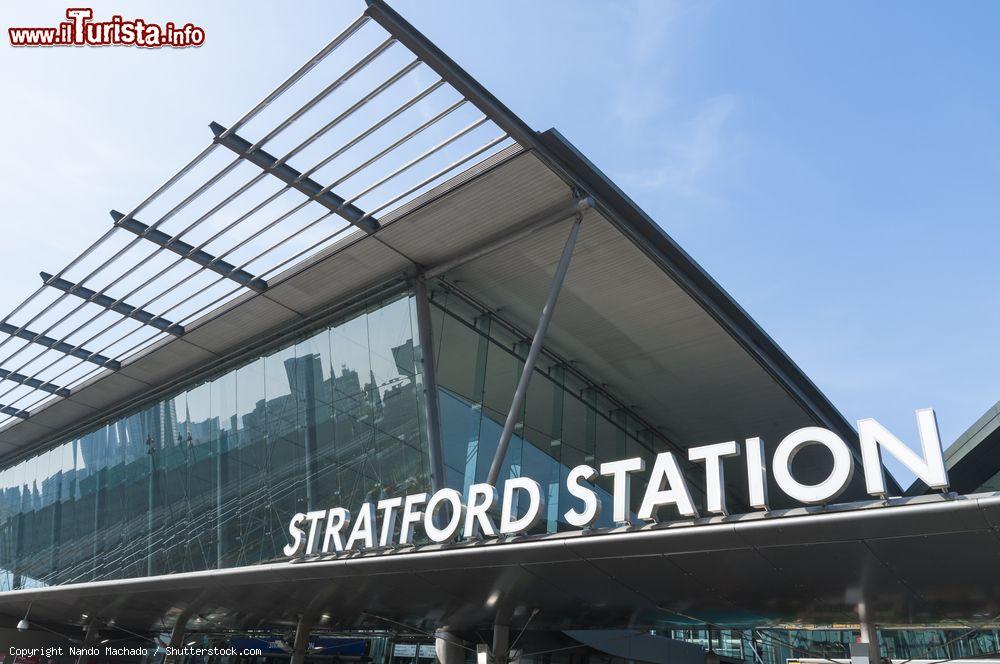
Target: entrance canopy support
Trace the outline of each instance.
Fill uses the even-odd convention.
[[[879,639],[876,625],[872,620],[865,602],[858,604],[858,611],[860,623],[860,643],[865,646],[866,653],[869,664],[880,664],[881,660]]]
[[[509,625],[498,623],[494,624],[493,633],[493,664],[507,664],[509,656]]]
[[[169,646],[175,649],[179,649],[182,647],[188,619],[188,615],[182,615],[175,623],[171,631]],[[174,664],[178,659],[178,655],[168,654],[164,658],[164,664]]]
[[[504,459],[521,412],[532,375],[544,342],[559,294],[567,272],[582,221],[582,214],[577,213],[552,280],[547,300],[544,306],[516,388],[495,455],[492,461],[486,483],[496,485]]]
[[[516,231],[512,233],[507,233],[468,252],[427,269],[423,276],[428,280],[440,276],[469,262],[516,243],[553,224],[580,214],[593,207],[593,199],[585,196],[573,200],[568,206],[564,206],[528,221]]]
[[[312,619],[304,615],[299,620],[296,629],[291,657],[290,664],[303,664],[308,646],[309,635],[312,628]]]

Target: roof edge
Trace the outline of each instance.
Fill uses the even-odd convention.
[[[536,135],[553,160],[557,161],[575,181],[594,198],[611,221],[669,274],[697,302],[762,366],[817,423],[832,430],[852,444],[856,460],[860,462],[858,438],[855,429],[807,375],[714,278],[710,275],[625,193],[556,129],[552,128]],[[898,495],[903,491],[890,473],[891,490]]]

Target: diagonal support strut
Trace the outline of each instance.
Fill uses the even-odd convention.
[[[250,142],[234,133],[227,133],[227,128],[213,121],[210,126],[215,136],[215,141],[252,163],[273,175],[283,182],[340,216],[367,233],[372,234],[380,228],[378,221],[371,217],[366,217],[364,212],[352,204],[346,204],[345,200],[325,188],[313,179],[307,177],[287,164],[260,148],[254,149]]]
[[[75,296],[117,313],[176,336],[180,336],[184,334],[183,326],[171,322],[139,308],[117,300],[109,296],[97,293],[93,290],[41,271],[40,275],[45,285],[58,289]]]
[[[167,233],[156,229],[152,229],[147,225],[133,218],[129,218],[113,209],[110,213],[116,225],[158,245],[257,292],[264,292],[267,288],[267,283],[262,279],[258,278],[246,271],[189,244],[178,239],[174,239]]]
[[[559,294],[567,272],[582,221],[582,213],[578,213],[574,221],[552,280],[548,296],[544,306],[521,373],[495,454],[490,467],[486,483],[496,486],[500,471],[516,425],[519,419],[531,378],[543,345]]]

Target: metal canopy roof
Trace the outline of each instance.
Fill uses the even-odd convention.
[[[527,537],[508,543],[433,545],[396,553],[370,553],[332,559],[14,591],[0,594],[0,611],[16,620],[30,603],[32,619],[43,624],[80,624],[82,614],[135,631],[165,631],[180,614],[191,616],[190,632],[293,626],[304,611],[329,616],[318,628],[386,628],[388,620],[422,629],[446,628],[462,634],[492,625],[498,614],[519,629],[537,608],[531,629],[632,628],[713,624],[719,626],[824,625],[857,623],[856,605],[864,600],[872,619],[882,627],[929,624],[991,625],[1000,617],[1000,493],[971,496],[931,496],[819,508],[646,527],[634,533],[620,530]]]
[[[826,425],[853,444],[855,432],[825,397],[735,302],[642,211],[554,130],[536,134],[385,4],[372,0],[368,11],[229,129],[215,125],[216,140],[150,197],[117,220],[104,236],[2,321],[11,337],[0,338],[0,369],[16,372],[0,381],[0,413],[0,458],[20,455],[88,423],[121,411],[252,346],[305,322],[379,284],[440,266],[442,275],[522,329],[531,330],[559,255],[566,225],[548,222],[528,236],[531,229],[583,193],[593,198],[546,345],[631,405],[678,446],[760,435],[772,445],[797,425]],[[520,240],[480,257],[477,250],[507,236]],[[301,87],[302,105],[288,101],[288,91]],[[459,143],[487,134],[471,151]],[[456,257],[477,257],[447,270]],[[253,137],[251,147],[227,138]],[[337,58],[349,49],[361,60]],[[472,123],[458,116],[470,110]]]
[[[197,321],[250,293],[267,293],[278,275],[357,230],[371,236],[394,211],[451,176],[514,143],[505,131],[376,21],[370,11],[363,14],[251,110],[228,127],[213,122],[203,150],[148,197],[124,214],[112,209],[107,231],[68,265],[53,274],[42,271],[40,288],[0,320],[0,413],[0,455],[14,452],[21,442],[41,438],[55,429],[37,414],[84,387],[91,379],[133,364],[174,337],[188,342],[171,351],[182,356],[217,351],[199,343],[191,332]],[[115,394],[135,393],[158,379],[133,369],[104,387]],[[78,415],[106,405],[107,399],[85,397],[55,410]],[[264,327],[289,312],[260,302]]]

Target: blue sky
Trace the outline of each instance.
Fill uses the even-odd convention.
[[[1000,5],[986,2],[570,2],[399,0],[393,5],[536,129],[558,128],[640,204],[742,304],[851,420],[873,416],[910,442],[916,442],[915,408],[933,406],[947,445],[1000,397],[1000,291],[996,271],[1000,224],[1000,41],[994,39]],[[0,45],[0,76],[6,85],[0,115],[6,158],[0,165],[0,199],[4,208],[0,309],[8,311],[38,285],[38,270],[55,271],[109,226],[108,209],[129,209],[208,142],[208,121],[232,122],[363,9],[363,2],[95,2],[94,12],[199,23],[208,33],[205,47],[185,50],[95,49],[14,49]],[[55,24],[67,5],[44,1],[3,6],[3,26]]]

